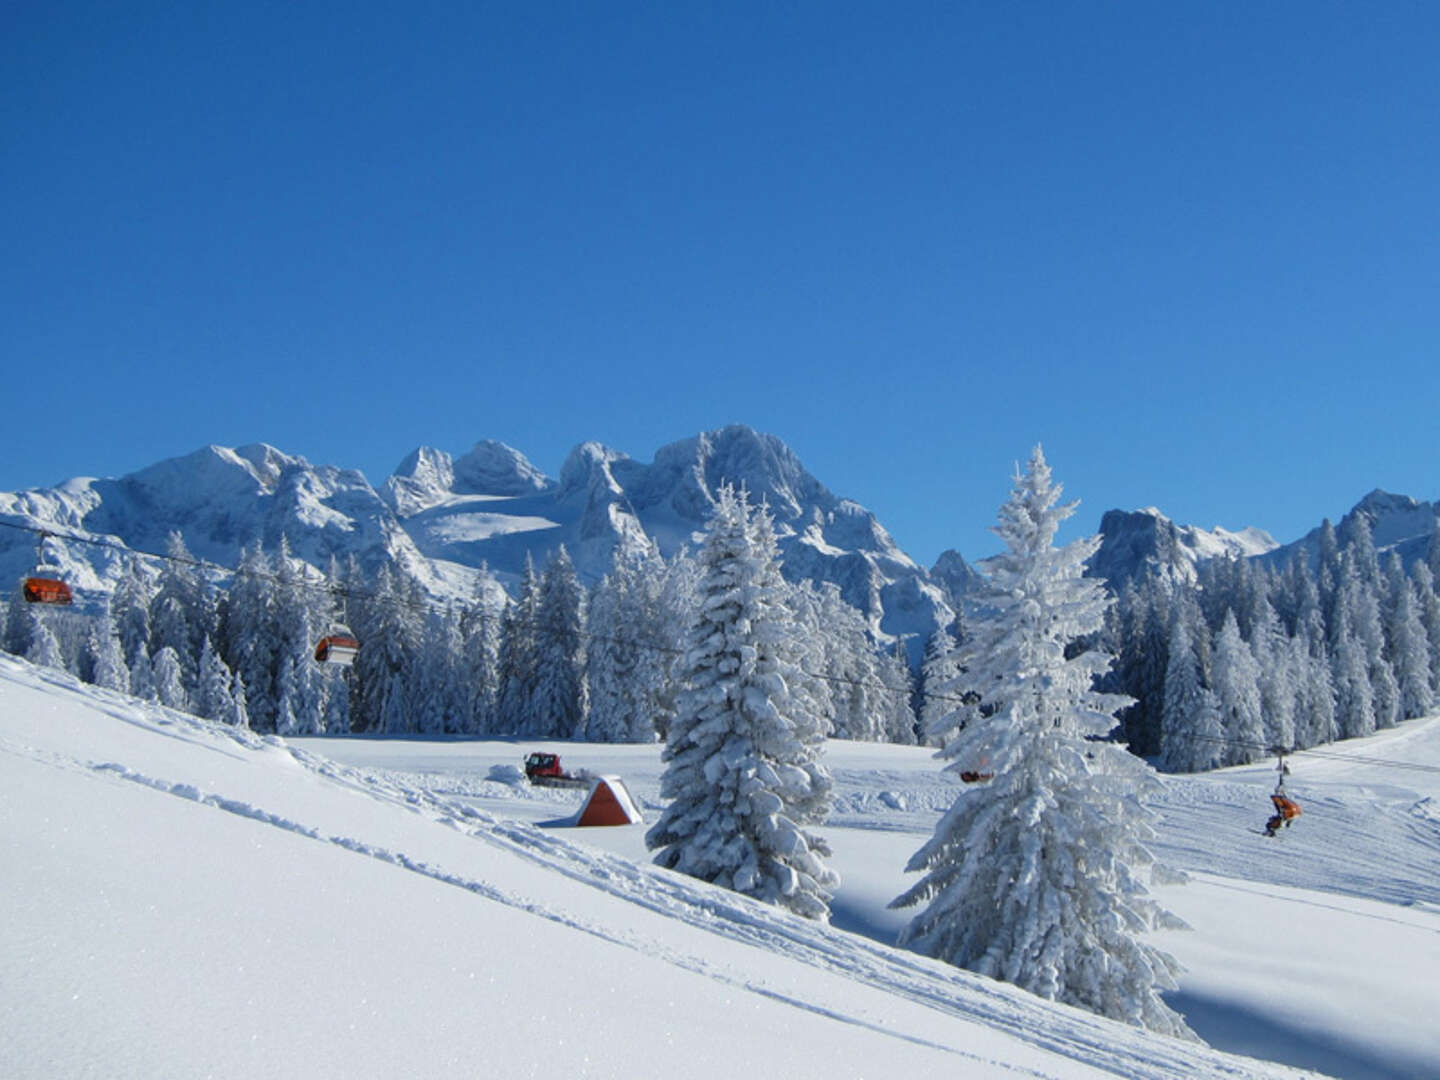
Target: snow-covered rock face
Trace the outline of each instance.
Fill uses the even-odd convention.
[[[1341,520],[1336,530],[1340,536],[1346,535],[1348,525],[1358,514],[1369,522],[1374,546],[1383,560],[1392,552],[1399,554],[1406,565],[1427,558],[1432,537],[1440,520],[1440,502],[1427,502],[1377,489],[1364,496]],[[1276,550],[1272,558],[1284,563],[1298,550],[1303,551],[1313,559],[1317,553],[1321,528],[1317,527],[1299,540]]]
[[[948,549],[941,554],[930,571],[931,578],[944,589],[952,607],[956,606],[962,597],[976,588],[982,583],[983,579],[979,572],[967,562],[959,552],[953,549]]]
[[[324,570],[332,557],[342,561],[353,555],[364,569],[374,570],[388,561],[419,565],[419,556],[395,515],[358,471],[315,465],[267,446],[257,445],[233,449],[215,446],[161,462],[118,479],[77,479],[52,490],[0,495],[0,511],[30,525],[57,525],[139,551],[164,552],[170,532],[179,531],[192,554],[227,568],[237,564],[243,547],[258,540],[273,551],[286,536],[295,555]],[[83,587],[105,589],[119,572],[121,560],[115,548],[53,539],[47,541],[75,570]],[[12,579],[24,573],[34,556],[33,536],[5,529],[0,539],[0,572]]]
[[[1264,530],[1249,528],[1236,532],[1217,527],[1207,530],[1192,526],[1178,526],[1157,509],[1148,507],[1134,511],[1109,510],[1103,515],[1100,528],[1101,546],[1089,563],[1089,574],[1107,579],[1116,590],[1152,569],[1177,581],[1195,581],[1197,563],[1210,558],[1229,556],[1250,557],[1264,554],[1277,548],[1277,542]]]
[[[552,482],[520,452],[500,442],[489,440],[483,440],[476,443],[470,452],[454,461],[454,473],[457,492],[464,494],[505,496],[525,496],[545,490]]]

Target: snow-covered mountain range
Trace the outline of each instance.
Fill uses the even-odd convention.
[[[648,464],[592,441],[573,449],[556,479],[546,475],[519,451],[496,441],[482,441],[460,457],[427,446],[414,450],[377,489],[357,470],[312,463],[262,443],[232,449],[213,445],[118,478],[75,478],[53,488],[0,494],[0,521],[106,541],[112,547],[48,538],[43,555],[81,589],[102,592],[116,579],[124,550],[163,552],[168,534],[178,530],[195,556],[228,568],[237,564],[243,547],[258,540],[273,550],[285,536],[294,554],[319,568],[353,556],[368,571],[387,563],[401,565],[437,597],[468,597],[513,586],[529,556],[540,566],[563,543],[586,580],[599,580],[617,553],[653,544],[667,557],[696,539],[722,482],[743,486],[774,515],[787,577],[836,584],[847,601],[865,614],[879,640],[905,639],[917,662],[927,636],[951,620],[959,600],[980,578],[958,551],[946,551],[928,571],[906,554],[869,509],[833,493],[809,472],[782,439],[737,424],[664,445]],[[1151,565],[1189,581],[1198,562],[1219,555],[1286,557],[1295,547],[1313,547],[1318,530],[1283,548],[1262,529],[1210,530],[1175,524],[1156,508],[1105,513],[1092,572],[1119,586]],[[1378,548],[1399,550],[1407,560],[1424,555],[1436,523],[1437,505],[1375,491],[1350,511],[1369,518]],[[0,529],[0,573],[14,581],[36,562],[35,536],[22,530]]]
[[[110,541],[133,550],[163,552],[168,534],[178,529],[193,554],[226,567],[237,564],[242,547],[257,540],[274,549],[285,536],[295,554],[318,568],[353,555],[368,570],[390,561],[402,565],[438,596],[462,596],[516,582],[528,555],[541,565],[563,543],[583,576],[594,582],[608,570],[617,552],[654,544],[666,557],[695,540],[722,482],[742,485],[773,514],[788,577],[837,584],[846,600],[866,615],[880,639],[913,638],[916,653],[929,633],[954,617],[943,590],[897,544],[869,510],[826,489],[779,438],[736,424],[664,446],[648,465],[592,441],[575,447],[555,480],[534,467],[520,451],[485,440],[459,458],[430,447],[419,447],[377,490],[357,471],[313,464],[263,444],[229,449],[214,445],[117,479],[79,478],[54,488],[0,495],[2,519]],[[80,588],[103,590],[118,572],[121,550],[47,539],[44,560],[58,564]],[[36,560],[33,535],[6,529],[0,537],[0,570],[15,579]]]

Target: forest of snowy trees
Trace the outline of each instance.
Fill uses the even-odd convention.
[[[132,556],[110,597],[82,613],[23,603],[18,588],[0,612],[0,639],[8,651],[99,684],[209,717],[281,734],[362,733],[530,737],[595,741],[664,741],[676,714],[684,634],[694,617],[700,572],[697,553],[683,551],[667,561],[653,551],[620,559],[605,578],[587,589],[562,547],[542,568],[527,564],[513,600],[500,607],[485,599],[442,606],[399,568],[364,574],[353,564],[321,572],[293,557],[284,543],[271,552],[252,545],[228,576],[197,562],[176,533],[163,560]],[[1098,687],[1137,699],[1120,717],[1119,739],[1165,771],[1192,771],[1253,760],[1274,747],[1303,748],[1370,732],[1431,709],[1440,680],[1440,605],[1435,586],[1440,544],[1431,543],[1428,563],[1378,557],[1365,516],[1356,513],[1338,533],[1326,522],[1316,551],[1277,566],[1267,560],[1217,559],[1200,564],[1197,583],[1156,573],[1123,589],[1094,641],[1117,659]],[[833,737],[912,743],[958,704],[940,688],[956,679],[964,619],[933,635],[914,680],[899,649],[878,647],[866,619],[842,599],[836,586],[785,582],[783,608],[806,652],[797,665],[811,684]],[[315,664],[314,643],[336,625],[347,625],[363,644],[350,670]]]
[[[293,557],[284,541],[275,552],[249,546],[223,589],[174,533],[164,559],[131,558],[110,597],[84,612],[25,603],[18,588],[0,615],[0,638],[8,651],[90,682],[203,716],[278,734],[417,734],[647,742],[666,738],[682,685],[680,644],[697,605],[698,559],[686,550],[667,561],[653,551],[620,560],[606,578],[586,589],[563,546],[541,569],[528,562],[513,600],[499,608],[490,600],[444,605],[427,596],[413,578],[391,567],[369,575],[354,565],[331,565],[325,575]],[[913,687],[901,652],[876,648],[864,617],[842,600],[836,586],[781,583],[783,609],[803,655],[798,657],[831,735],[914,743]],[[315,643],[338,626],[348,627],[362,644],[350,669],[315,663]]]
[[[1197,584],[1177,584],[1156,573],[1122,592],[1103,633],[1118,661],[1103,686],[1135,697],[1136,703],[1120,715],[1124,739],[1135,753],[1154,759],[1164,771],[1195,771],[1252,761],[1274,748],[1296,749],[1364,735],[1430,711],[1440,682],[1440,602],[1434,588],[1440,545],[1431,540],[1428,560],[1406,567],[1393,552],[1382,562],[1373,543],[1368,518],[1354,513],[1338,533],[1326,520],[1314,555],[1298,552],[1280,569],[1263,560],[1218,559],[1200,564]]]

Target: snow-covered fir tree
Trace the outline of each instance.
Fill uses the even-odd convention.
[[[1219,708],[1214,695],[1203,683],[1199,660],[1192,642],[1192,623],[1177,612],[1169,647],[1169,661],[1164,686],[1164,707],[1161,730],[1160,767],[1169,772],[1190,772],[1207,770],[1220,766],[1224,744]],[[1204,622],[1199,622],[1198,631],[1206,632]]]
[[[1146,892],[1145,877],[1152,860],[1144,845],[1152,835],[1138,792],[1155,778],[1144,763],[1115,744],[1090,739],[1110,732],[1125,698],[1093,690],[1096,676],[1108,669],[1112,657],[1097,650],[1080,651],[1077,643],[1100,631],[1109,599],[1101,582],[1083,576],[1085,561],[1098,549],[1099,537],[1054,548],[1055,529],[1075,508],[1057,505],[1061,493],[1038,446],[999,512],[997,531],[1008,550],[985,563],[987,577],[967,625],[970,636],[959,657],[962,685],[982,699],[987,715],[943,732],[941,756],[956,773],[987,757],[994,779],[963,792],[906,868],[925,877],[891,904],[896,907],[926,904],[902,933],[901,942],[918,951],[1110,1017],[1174,1035],[1192,1035],[1182,1019],[1159,996],[1175,986],[1176,961],[1139,939],[1166,917]]]
[[[500,638],[500,619],[482,594],[475,599],[461,618],[463,683],[466,731],[476,734],[489,734],[495,730]]]
[[[789,683],[797,675],[786,655],[786,613],[772,530],[767,543],[768,516],[757,532],[746,497],[726,485],[718,492],[700,556],[699,608],[685,638],[684,683],[664,751],[661,795],[670,802],[646,837],[659,865],[780,905],[813,919],[828,919],[828,901],[839,877],[823,862],[828,848],[786,809],[795,807],[807,819],[822,814],[830,784],[819,757],[815,716],[793,716]]]
[[[387,565],[376,576],[373,589],[351,595],[350,613],[360,649],[353,666],[358,692],[352,703],[351,719],[354,730],[396,734],[411,732],[411,675],[420,635],[419,614],[424,610],[412,581]]]
[[[162,560],[157,591],[150,604],[150,652],[158,665],[161,649],[170,648],[181,671],[181,686],[187,696],[194,690],[202,638],[214,627],[209,625],[213,609],[196,560],[188,549],[180,532],[172,530],[167,539],[166,558]]]
[[[328,628],[325,623],[330,604],[328,591],[314,577],[314,570],[294,559],[287,537],[282,534],[280,547],[274,561],[274,593],[271,605],[271,620],[277,664],[275,680],[276,731],[283,735],[314,735],[324,732],[324,684],[322,668],[314,660],[314,647]]]
[[[943,719],[958,708],[959,701],[954,692],[960,672],[955,656],[960,640],[946,628],[936,629],[927,642],[921,673],[921,702],[918,719],[922,736],[927,732],[948,730],[952,726]]]
[[[531,731],[531,712],[538,675],[541,583],[531,555],[527,551],[517,598],[504,609],[498,660],[498,700],[495,733],[512,734]]]
[[[276,722],[275,693],[277,633],[274,617],[273,565],[258,543],[244,548],[224,605],[218,648],[228,668],[242,677],[247,693],[248,718],[257,731],[274,731]]]
[[[1426,630],[1421,620],[1415,587],[1406,575],[1398,555],[1392,553],[1385,567],[1386,588],[1388,596],[1386,637],[1399,692],[1400,717],[1408,719],[1425,715],[1434,704],[1435,698],[1431,674],[1429,647]]]
[[[1227,765],[1247,763],[1263,756],[1270,745],[1266,740],[1259,681],[1261,671],[1242,635],[1234,611],[1227,611],[1222,628],[1215,638],[1212,683],[1220,713],[1225,742],[1222,761]]]
[[[1251,650],[1257,665],[1257,685],[1260,693],[1262,724],[1265,744],[1269,747],[1293,748],[1295,744],[1295,710],[1297,695],[1296,681],[1298,674],[1292,663],[1292,651],[1278,615],[1264,591],[1257,591],[1251,619],[1252,629]]]
[[[231,693],[231,708],[224,720],[233,726],[247,729],[251,726],[250,721],[245,683],[242,675],[236,671],[232,682]]]
[[[897,641],[893,650],[879,655],[877,681],[886,688],[882,700],[884,727],[884,737],[887,741],[901,745],[913,745],[917,742],[916,729],[916,714],[912,703],[914,699],[914,682],[903,641]]]
[[[137,556],[131,555],[123,560],[121,572],[110,598],[109,608],[115,631],[121,643],[122,656],[132,658],[143,642],[148,652],[151,633],[149,612],[152,591]]]
[[[26,635],[27,644],[24,653],[24,658],[35,665],[63,670],[67,668],[57,635],[45,619],[32,611],[26,611],[26,617],[29,625]]]
[[[459,616],[448,608],[444,611],[432,611],[426,621],[417,658],[414,711],[416,730],[423,734],[434,735],[463,733],[467,722],[468,699],[462,683],[463,642]]]
[[[213,646],[207,634],[204,639],[198,669],[196,689],[193,701],[193,710],[198,716],[219,721],[228,721],[233,704],[231,689],[232,676]]]
[[[129,693],[130,676],[120,640],[115,631],[111,610],[107,607],[91,627],[89,649],[92,658],[91,677],[94,684],[102,688],[124,693]]]
[[[1372,734],[1376,729],[1374,698],[1364,644],[1354,634],[1353,598],[1358,590],[1358,583],[1347,587],[1335,587],[1333,613],[1328,627],[1329,639],[1329,659],[1334,683],[1335,719],[1338,735],[1344,739]],[[1322,584],[1326,575],[1322,572]]]
[[[665,570],[656,594],[659,627],[656,640],[663,642],[680,642],[694,621],[699,602],[699,587],[701,572],[699,561],[688,548],[681,548],[665,565]],[[656,683],[653,720],[657,738],[665,741],[676,714],[678,696],[681,690],[685,671],[683,650],[671,649],[656,654],[664,672]]]
[[[1425,630],[1430,660],[1431,685],[1440,693],[1440,595],[1437,595],[1434,576],[1427,563],[1417,563],[1413,569],[1419,619]],[[1432,536],[1432,551],[1440,549]]]
[[[154,674],[146,642],[142,640],[136,643],[135,650],[130,656],[127,666],[130,674],[130,692],[132,696],[149,701],[157,700],[157,692]]]
[[[155,699],[162,705],[178,711],[189,711],[189,696],[183,683],[183,669],[176,651],[172,646],[167,645],[160,648],[154,657],[153,670],[155,693]]]
[[[666,687],[671,647],[664,635],[661,589],[664,583],[665,567],[657,552],[652,550],[642,553],[620,553],[610,573],[595,587],[588,609],[587,675],[589,690],[589,710],[586,722],[586,737],[595,742],[651,742],[657,738],[656,715],[660,712]]]
[[[536,647],[535,685],[531,698],[528,734],[549,738],[574,738],[583,733],[588,704],[585,674],[585,593],[566,548],[562,545],[548,563],[541,580]]]

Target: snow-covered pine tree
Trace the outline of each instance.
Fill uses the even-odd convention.
[[[111,594],[109,606],[115,629],[121,643],[122,656],[129,658],[134,656],[139,645],[144,642],[148,654],[151,633],[149,615],[151,589],[137,557],[129,554],[123,561],[121,573]]]
[[[102,688],[128,694],[130,679],[120,640],[116,633],[111,611],[108,605],[91,626],[89,650],[92,658],[91,676],[94,684]]]
[[[665,568],[656,552],[618,554],[613,570],[594,588],[587,616],[588,635],[587,672],[590,705],[586,723],[586,738],[595,742],[653,742],[657,736],[655,721],[664,687],[670,644],[664,639],[659,603]]]
[[[182,666],[176,651],[172,646],[166,645],[161,647],[155,656],[153,668],[156,700],[162,705],[178,711],[189,711],[189,696],[184,686]]]
[[[1219,708],[1214,695],[1204,684],[1191,636],[1192,624],[1178,612],[1173,624],[1169,652],[1169,662],[1164,685],[1164,708],[1161,731],[1160,767],[1168,772],[1192,772],[1212,769],[1221,765],[1224,745]],[[1208,632],[1202,620],[1197,624],[1200,632]]]
[[[1385,568],[1386,587],[1389,597],[1384,609],[1388,615],[1386,634],[1391,660],[1398,685],[1400,717],[1406,719],[1424,716],[1434,704],[1435,698],[1431,677],[1429,646],[1426,631],[1421,619],[1414,585],[1405,573],[1399,556],[1392,552]]]
[[[135,650],[131,655],[128,662],[130,677],[130,694],[143,700],[152,701],[157,700],[157,691],[153,668],[145,640],[136,642]]]
[[[30,605],[24,599],[21,587],[18,583],[11,593],[7,605],[7,615],[5,621],[4,649],[13,655],[24,656],[29,649],[32,627]]]
[[[1336,588],[1333,614],[1329,627],[1329,651],[1335,698],[1335,719],[1339,738],[1350,738],[1372,734],[1376,728],[1376,721],[1373,690],[1371,685],[1364,644],[1356,638],[1353,629],[1355,623],[1353,600],[1361,589],[1353,580]]]
[[[1268,747],[1293,748],[1295,744],[1294,714],[1298,673],[1292,664],[1292,654],[1278,614],[1263,590],[1258,590],[1254,598],[1255,606],[1251,616],[1252,635],[1250,646],[1257,665],[1257,683],[1260,694],[1262,723],[1265,743]]]
[[[921,704],[918,718],[921,732],[941,731],[960,726],[958,722],[947,722],[944,718],[959,707],[960,703],[954,692],[960,672],[955,656],[959,642],[946,627],[935,631],[928,640],[921,670]]]
[[[536,647],[536,677],[530,712],[531,724],[526,733],[548,738],[574,738],[583,733],[588,704],[585,674],[585,593],[566,548],[562,545],[547,564],[541,580]]]
[[[531,712],[538,671],[538,636],[541,584],[531,556],[527,550],[517,599],[506,606],[502,615],[500,644],[498,658],[498,712],[495,729],[496,734],[512,734],[530,731],[532,726]]]
[[[193,705],[195,714],[205,718],[220,721],[228,720],[233,704],[231,689],[232,677],[230,672],[214,649],[208,634],[203,641]]]
[[[242,676],[247,694],[248,718],[256,731],[274,731],[276,724],[276,700],[275,693],[277,633],[274,608],[273,566],[258,542],[243,549],[224,607],[221,637],[224,644],[220,654],[230,669]]]
[[[466,729],[470,734],[491,734],[495,729],[495,722],[500,636],[500,621],[497,613],[490,608],[482,591],[462,616],[463,657]]]
[[[27,644],[23,657],[34,665],[62,670],[67,669],[58,637],[44,618],[40,617],[33,611],[27,611],[25,615],[28,621]]]
[[[166,539],[167,558],[162,561],[157,591],[150,604],[151,654],[158,665],[161,649],[172,648],[181,673],[181,685],[188,699],[195,687],[201,643],[206,631],[208,609],[205,583],[180,531],[172,531]]]
[[[233,680],[231,690],[231,708],[225,719],[233,726],[246,729],[250,728],[250,721],[245,683],[242,675],[236,671]]]
[[[350,615],[361,647],[353,666],[358,692],[352,704],[352,725],[355,730],[399,734],[411,732],[411,685],[408,677],[418,645],[419,630],[417,614],[420,609],[400,573],[387,565],[379,570],[373,590],[360,597],[352,595]]]
[[[1139,582],[1126,588],[1114,620],[1121,630],[1120,647],[1114,671],[1104,677],[1105,687],[1132,697],[1132,704],[1121,710],[1119,717],[1125,739],[1132,753],[1147,757],[1159,753],[1172,611],[1177,602],[1176,592],[1186,592],[1191,603],[1197,602],[1194,592],[1178,589],[1152,570]]]
[[[1419,617],[1425,629],[1430,660],[1431,684],[1440,692],[1440,598],[1436,592],[1436,583],[1432,572],[1426,563],[1415,563],[1413,571]]]
[[[1022,987],[1034,993],[1173,1035],[1192,1036],[1183,1019],[1163,1002],[1159,991],[1173,988],[1178,966],[1172,958],[1141,941],[1139,935],[1168,919],[1147,893],[1143,878],[1153,861],[1143,844],[1153,835],[1137,793],[1155,778],[1144,762],[1114,743],[1091,740],[1109,733],[1126,698],[1093,690],[1095,678],[1112,662],[1108,654],[1069,648],[1101,630],[1108,599],[1103,583],[1084,576],[1084,564],[1098,547],[1098,537],[1054,548],[1057,526],[1076,506],[1057,506],[1060,494],[1038,445],[1000,512],[996,531],[1009,550],[985,562],[987,579],[967,622],[969,637],[961,652],[962,686],[981,697],[988,715],[942,733],[947,770],[958,772],[987,757],[995,778],[962,793],[906,868],[926,876],[892,903],[892,908],[927,904],[901,934],[902,945]]]
[[[816,758],[811,731],[795,731],[788,684],[794,673],[784,656],[785,612],[772,538],[767,548],[752,522],[746,496],[725,485],[718,492],[700,556],[699,608],[685,638],[684,683],[664,751],[661,795],[670,801],[646,838],[660,865],[780,905],[813,919],[828,919],[828,900],[839,879],[821,859],[825,846],[785,811],[788,806],[807,805],[818,786],[828,790],[828,777]]]
[[[792,588],[783,577],[774,520],[764,503],[751,514],[751,544],[759,568],[758,586],[763,593],[780,598],[780,611],[753,629],[758,645],[768,645],[776,673],[784,679],[784,699],[772,695],[771,701],[787,724],[789,737],[799,748],[797,753],[785,742],[776,754],[777,764],[796,771],[772,790],[783,799],[782,814],[797,826],[821,825],[828,819],[833,797],[833,783],[821,760],[825,740],[832,730],[833,712],[826,682],[802,666],[808,652],[794,625],[786,620]],[[805,831],[802,836],[813,854],[827,859],[832,852],[824,838]],[[832,872],[834,885],[840,879]]]
[[[1335,713],[1335,689],[1328,658],[1322,647],[1318,652],[1312,652],[1306,637],[1298,634],[1291,641],[1292,667],[1298,673],[1295,680],[1296,702],[1294,710],[1295,722],[1295,747],[1305,748],[1333,741],[1337,736]]]
[[[277,733],[284,735],[314,735],[324,732],[324,673],[314,659],[314,649],[326,628],[330,599],[328,590],[314,579],[314,570],[294,557],[287,537],[282,533],[280,547],[275,559],[275,586],[271,610],[277,666],[275,682]]]
[[[903,641],[897,640],[893,650],[879,655],[877,680],[884,689],[881,701],[884,715],[884,737],[887,741],[901,745],[916,745],[916,716],[912,703],[914,699],[913,679]]]
[[[1222,729],[1226,741],[1222,761],[1227,765],[1247,763],[1263,756],[1269,745],[1266,740],[1259,682],[1259,666],[1241,634],[1235,612],[1227,611],[1221,628],[1215,639],[1213,660],[1212,687],[1220,709]]]
[[[682,547],[664,565],[663,575],[653,585],[658,630],[656,640],[666,643],[680,643],[695,619],[699,603],[699,586],[701,570],[697,557],[688,548]],[[652,721],[659,741],[665,741],[676,713],[678,696],[682,689],[685,669],[683,649],[673,648],[657,655],[661,662],[661,671],[657,680]]]
[[[449,608],[443,612],[432,612],[426,621],[417,658],[415,708],[416,728],[420,733],[432,735],[462,733],[466,723],[467,696],[461,681],[461,665],[463,649],[459,617]]]

